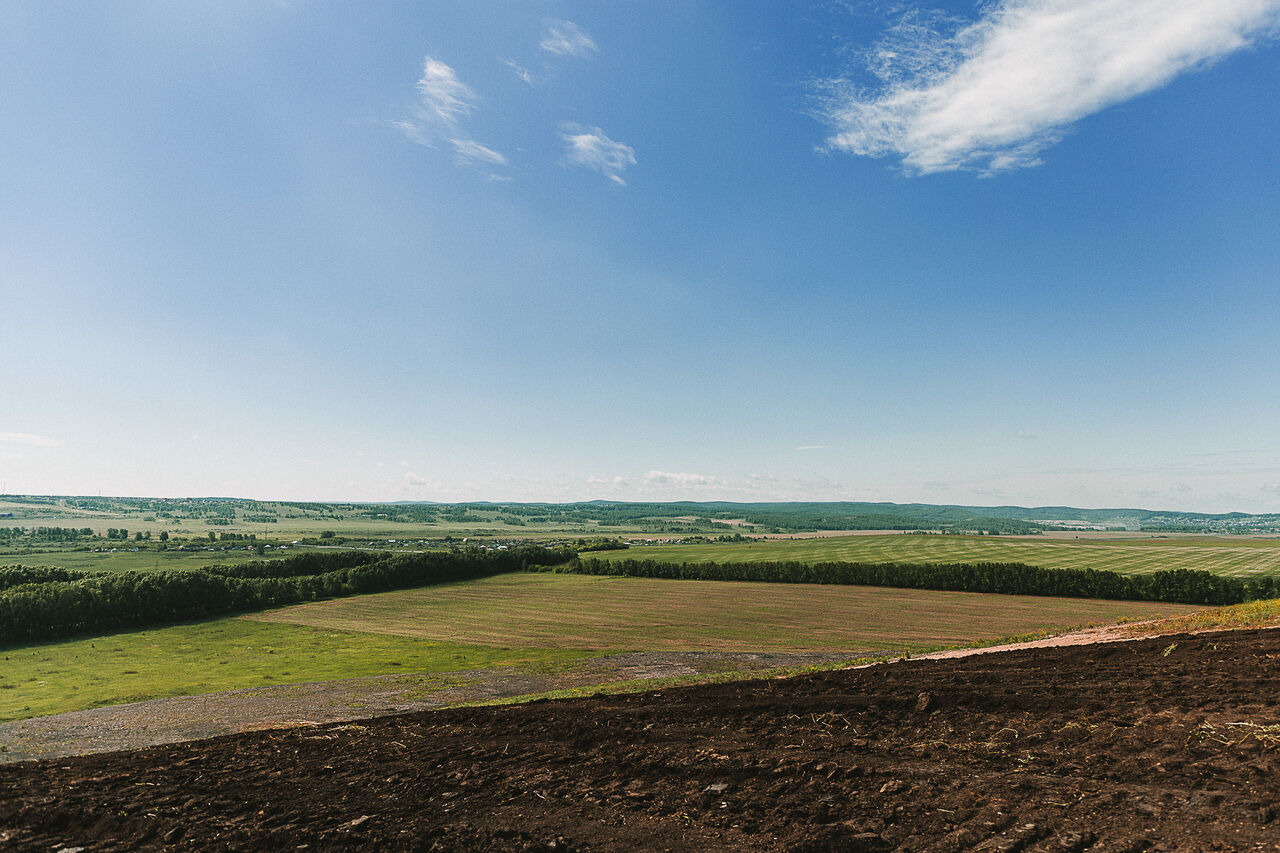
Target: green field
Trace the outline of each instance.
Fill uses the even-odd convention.
[[[145,550],[133,551],[125,549],[114,551],[89,551],[51,550],[33,554],[15,555],[0,554],[0,566],[18,565],[27,566],[53,566],[76,570],[113,572],[122,571],[139,571],[188,570],[216,564],[230,565],[251,560],[270,559],[274,549],[267,551],[264,557],[259,557],[251,551],[234,550],[228,551],[187,551],[169,550],[165,551]],[[299,549],[286,549],[280,556],[300,553]]]
[[[598,552],[586,556],[602,559],[649,559],[666,562],[823,561],[938,563],[946,562],[1019,562],[1049,568],[1090,568],[1137,574],[1164,569],[1199,569],[1236,578],[1280,572],[1280,539],[1228,537],[1073,539],[888,534],[758,541],[749,543],[718,543],[632,547],[626,551]]]
[[[569,665],[589,654],[565,649],[480,646],[424,640],[379,633],[332,630],[229,619],[43,645],[6,649],[0,655],[0,721],[169,696],[187,695],[242,688],[388,674],[435,673],[504,666],[555,668]]]
[[[836,651],[854,656],[983,643],[1010,636],[1096,623],[1194,613],[1198,608],[1176,605],[853,587],[685,581],[520,573],[455,584],[312,603],[242,617],[0,651],[0,721],[110,704],[231,689],[384,674],[433,673],[503,666],[557,668],[597,653],[630,651]]]
[[[304,604],[253,615],[248,619],[484,645],[605,650],[836,651],[858,654],[980,643],[1008,636],[1086,624],[1193,612],[1200,608],[1178,605],[839,586],[667,580],[530,573],[520,573],[455,584]]]
[[[819,538],[758,540],[746,543],[635,546],[625,551],[590,552],[583,557],[602,559],[649,559],[673,562],[807,561],[934,562],[1022,562],[1049,568],[1091,568],[1138,574],[1163,569],[1201,569],[1222,575],[1240,577],[1280,572],[1280,539],[1215,536],[1156,538],[1071,539],[1040,537],[947,536],[886,534]],[[138,550],[125,547],[112,552],[53,550],[27,555],[0,555],[0,565],[47,565],[94,571],[189,569],[214,564],[231,564],[259,558],[249,550],[216,551]],[[267,550],[265,557],[299,553],[305,545],[281,551]],[[383,541],[380,545],[392,550],[403,545]]]

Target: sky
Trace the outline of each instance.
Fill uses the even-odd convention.
[[[0,493],[237,497],[323,501],[840,500],[1280,512],[1280,0],[998,0],[971,2],[612,0],[322,3],[308,0],[144,0],[98,3],[9,0],[0,9]]]

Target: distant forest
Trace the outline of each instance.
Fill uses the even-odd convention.
[[[18,496],[0,495],[5,511],[0,511],[0,526],[20,526],[23,518],[44,518],[57,507],[87,513],[112,513],[143,517],[139,521],[195,521],[203,525],[272,524],[288,519],[371,520],[420,525],[535,527],[540,526],[589,526],[657,533],[775,533],[882,529],[938,533],[1031,534],[1047,530],[1102,529],[1160,532],[1237,533],[1280,533],[1280,515],[1213,514],[1128,508],[1092,509],[1069,507],[974,506],[876,502],[647,502],[503,503],[477,502],[447,504],[427,502],[361,503],[274,502],[232,498],[139,498]]]

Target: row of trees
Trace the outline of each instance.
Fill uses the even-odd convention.
[[[56,567],[38,566],[33,567],[23,566],[5,566],[0,568],[0,592],[15,586],[53,582],[67,582],[89,576],[88,573]]]
[[[84,537],[93,537],[93,532],[91,528],[70,528],[42,526],[28,528],[24,527],[0,527],[0,541],[6,541],[14,539],[26,539],[55,542],[74,541]]]
[[[499,551],[467,550],[392,555],[380,552],[345,552],[330,554],[305,554],[290,558],[186,571],[97,574],[56,569],[0,568],[0,644],[15,644],[176,623],[320,599],[423,586],[523,570],[570,559],[572,552],[530,546]]]
[[[797,562],[673,563],[650,560],[587,560],[576,560],[545,570],[586,574],[682,579],[858,585],[931,590],[1122,600],[1138,600],[1211,605],[1228,605],[1250,600],[1280,597],[1280,576],[1266,576],[1244,580],[1184,569],[1159,571],[1142,575],[1123,575],[1112,571],[1089,569],[1049,569],[1018,563],[921,564],[832,562],[809,564]]]

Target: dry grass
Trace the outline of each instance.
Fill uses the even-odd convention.
[[[1195,612],[1139,624],[1124,626],[1122,632],[1134,636],[1142,636],[1215,630],[1244,629],[1270,627],[1280,627],[1280,599],[1272,599],[1216,608],[1203,608]]]
[[[1194,613],[1198,608],[1179,605],[836,586],[669,580],[545,574],[513,574],[471,582],[298,605],[244,618],[481,645],[632,651],[645,650],[898,652],[987,642],[1003,637],[1075,626]]]

